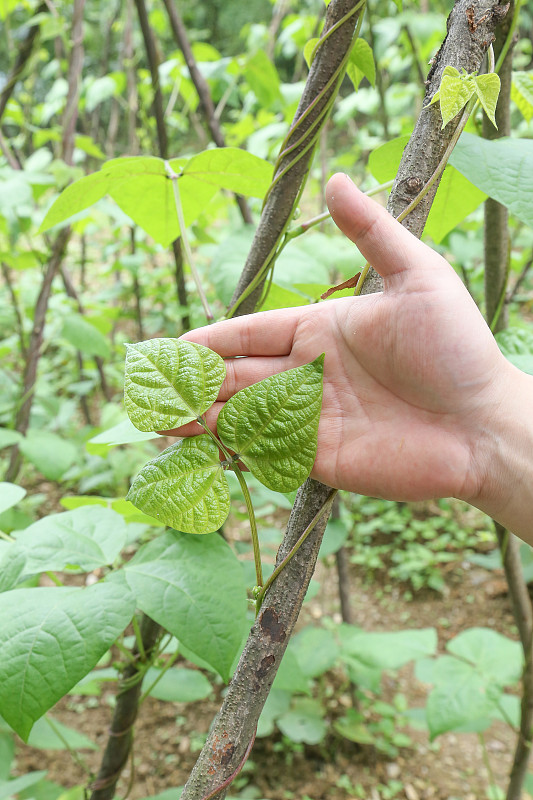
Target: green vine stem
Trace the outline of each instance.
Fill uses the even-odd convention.
[[[236,462],[238,461],[238,456],[231,454],[216,435],[211,431],[203,417],[199,416],[197,421],[225,456],[227,461],[227,465],[235,474],[238,480],[242,490],[249,517],[255,564],[257,585],[262,587],[263,583],[260,548],[254,510],[248,487],[241,470]]]
[[[259,587],[263,587],[263,577],[259,542],[255,515],[249,491],[242,472],[236,463],[232,463],[231,468],[236,475],[242,490],[248,513],[250,524],[256,574],[256,580]]]
[[[201,283],[200,277],[195,264],[186,228],[178,183],[179,175],[174,172],[170,166],[169,162],[165,160],[165,167],[168,177],[172,183],[176,212],[180,230],[180,234],[187,262],[190,268],[202,305],[208,324],[214,320],[214,316],[209,305],[208,301]]]
[[[494,71],[499,72],[513,40],[514,32],[518,22],[519,14],[522,0],[515,0],[513,15],[508,33],[506,39],[495,66]]]
[[[334,499],[338,492],[338,489],[332,489],[327,496],[324,502],[293,547],[284,559],[275,569],[257,595],[256,600],[256,615],[258,614],[267,591],[281,572],[287,565],[319,521],[329,510]]]

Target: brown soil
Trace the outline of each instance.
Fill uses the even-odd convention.
[[[480,743],[476,734],[444,735],[431,744],[425,731],[409,730],[415,746],[403,749],[395,760],[379,754],[373,747],[353,744],[331,733],[321,746],[282,746],[280,733],[256,741],[250,761],[232,789],[233,796],[242,791],[243,797],[282,800],[344,800],[351,797],[372,800],[383,798],[481,800],[487,796],[488,779]],[[502,591],[501,577],[463,564],[448,572],[446,593],[442,596],[428,590],[418,593],[413,601],[405,601],[402,587],[382,587],[379,582],[365,583],[360,569],[353,569],[351,594],[354,622],[367,630],[390,630],[436,626],[441,651],[448,639],[470,626],[486,626],[508,635],[515,631],[508,599]],[[220,704],[221,687],[215,687],[216,699],[188,705],[163,702],[149,698],[141,709],[135,732],[134,776],[128,764],[116,793],[123,798],[133,777],[129,796],[135,800],[184,784],[212,719]],[[54,717],[88,735],[101,748],[105,743],[114,700],[112,693],[105,693],[95,708],[93,697],[66,697],[53,710]],[[19,774],[42,768],[48,769],[48,779],[67,787],[87,783],[87,776],[65,751],[41,751],[21,744],[17,751],[16,770]],[[316,597],[304,606],[302,623],[319,622],[324,614],[340,621],[336,571],[330,566],[320,565],[317,577],[322,587]],[[514,736],[506,725],[496,723],[484,736],[496,782],[504,789],[512,758]],[[399,692],[406,694],[410,706],[423,706],[426,688],[415,680],[411,667],[384,677],[384,700]],[[98,752],[81,753],[94,776],[101,756]],[[398,782],[398,794],[391,794],[384,788]],[[339,709],[348,698],[338,697]]]

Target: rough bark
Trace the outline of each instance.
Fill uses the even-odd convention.
[[[322,38],[324,42],[317,50],[294,120],[275,167],[274,184],[267,196],[260,221],[246,262],[231,303],[232,308],[251,282],[273,259],[279,242],[291,220],[308,172],[321,128],[327,120],[329,108],[344,74],[343,65],[351,47],[359,13],[355,12],[330,35],[326,38],[327,33],[358,5],[354,0],[332,0],[328,7]],[[246,314],[254,310],[261,293],[263,280],[238,306],[238,314]]]
[[[162,631],[161,627],[147,616],[143,615],[140,625],[143,658],[137,645],[133,649],[131,662],[124,671],[122,679],[123,686],[117,697],[107,743],[97,777],[89,788],[92,792],[90,800],[111,800],[115,797],[116,786],[131,750],[133,735],[133,726],[137,716],[142,685],[139,673],[139,664],[149,662],[160,638]]]
[[[134,0],[137,10],[151,76],[153,95],[153,109],[156,122],[158,145],[161,158],[168,159],[169,155],[167,131],[164,116],[163,103],[159,79],[159,60],[154,37],[149,24],[148,16],[144,0]],[[172,243],[174,258],[177,294],[179,303],[183,310],[181,316],[184,331],[190,330],[190,319],[186,308],[188,304],[183,267],[183,257],[179,238]]]
[[[484,214],[484,255],[485,307],[486,319],[494,332],[502,330],[507,326],[508,308],[503,301],[507,282],[510,254],[507,207],[490,198],[485,201]],[[512,78],[512,59],[513,47],[510,46],[499,71],[501,87],[495,114],[497,129],[484,113],[483,118],[483,137],[490,140],[510,135],[511,130],[510,113],[510,102]],[[511,22],[512,8],[513,3],[504,22],[496,32],[494,47],[496,61],[505,43]]]
[[[208,84],[199,69],[195,60],[184,23],[173,0],[163,0],[175,39],[183,54],[192,81],[196,89],[208,128],[215,143],[218,147],[225,147],[226,143],[215,110]],[[240,195],[235,195],[243,221],[248,224],[253,224],[252,215],[246,199]]]
[[[439,87],[444,67],[449,66],[471,73],[481,70],[486,51],[495,38],[495,30],[508,13],[509,3],[500,4],[489,0],[458,0],[448,18],[446,38],[435,58],[427,80],[423,108],[404,152],[387,207],[391,214],[396,217],[406,208],[430,179],[445,153],[459,123],[459,115],[442,130],[439,104],[428,105]],[[403,224],[417,237],[421,235],[439,183],[437,180],[433,187],[408,216]],[[372,269],[363,286],[362,293],[366,294],[382,290],[382,278]]]

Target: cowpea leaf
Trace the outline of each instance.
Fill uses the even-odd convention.
[[[106,195],[111,196],[122,210],[157,242],[166,247],[180,235],[173,188],[164,160],[156,157],[124,157],[107,161],[101,169],[74,182],[63,191],[49,209],[39,230],[43,232],[59,224],[64,224],[69,218],[92,205]],[[178,179],[185,225],[189,225],[196,220],[219,189],[223,188],[250,196],[263,197],[270,183],[273,168],[268,162],[242,149],[229,147],[204,151],[190,159],[178,158],[170,160],[167,164]]]
[[[531,177],[533,170],[533,140],[504,137],[492,141],[464,132],[461,136],[450,158],[450,163],[475,185],[491,197],[507,207],[516,217],[529,226],[533,228],[533,184]]]
[[[194,420],[208,409],[215,401],[225,376],[225,366],[222,358],[208,348],[197,344],[170,338],[160,338],[127,345],[125,380],[125,407],[131,421],[138,430],[146,432],[172,429]]]
[[[122,516],[113,510],[94,505],[81,507],[74,510],[49,515],[34,523],[24,530],[14,533],[18,549],[24,553],[26,558],[25,572],[43,572],[47,570],[62,570],[69,566],[75,566],[86,572],[113,563],[125,545],[127,537],[126,524]]]
[[[226,447],[235,452],[252,473],[266,486],[277,491],[286,492],[294,490],[308,477],[316,457],[318,425],[322,400],[323,354],[310,363],[270,377],[238,392],[224,406],[218,418],[217,430],[220,438]]]
[[[246,625],[246,591],[241,565],[227,543],[217,534],[199,537],[173,531],[168,531],[140,549],[122,570],[128,585],[135,594],[137,605],[147,614],[171,633],[184,645],[218,672],[224,680],[228,680],[232,664],[241,644]]]
[[[446,66],[443,71],[440,87],[433,97],[431,103],[440,102],[440,106],[443,128],[461,111],[476,91],[475,85],[471,76],[461,75],[457,69],[450,66]]]
[[[40,717],[90,671],[130,621],[135,609],[135,600],[125,586],[99,583],[87,589],[57,587],[18,589],[0,594],[0,646],[3,656],[0,662],[0,714],[25,741],[34,722]]]
[[[204,534],[217,530],[227,519],[230,504],[229,489],[219,457],[218,448],[207,434],[203,434],[174,444],[144,466],[134,480],[127,497],[137,508],[176,529],[187,533]]]
[[[528,123],[533,117],[533,75],[529,72],[513,72],[513,78],[511,90],[511,98],[517,106]]]
[[[497,128],[495,117],[495,113],[501,85],[500,79],[497,73],[489,73],[474,77],[475,88],[477,96],[485,112],[492,123]]]

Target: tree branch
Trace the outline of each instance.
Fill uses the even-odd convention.
[[[25,37],[18,47],[17,59],[7,79],[0,95],[0,120],[1,120],[8,102],[13,92],[17,82],[21,76],[30,58],[36,40],[40,31],[39,25],[31,25]],[[47,6],[44,2],[39,5],[35,11],[35,16],[47,12]]]

